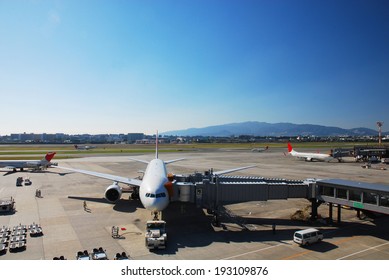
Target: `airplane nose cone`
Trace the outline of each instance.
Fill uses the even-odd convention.
[[[165,209],[168,205],[169,201],[169,199],[166,195],[166,197],[155,197],[155,195],[151,194],[149,196],[148,192],[147,194],[143,196],[141,194],[140,198],[143,205],[146,209],[154,212],[157,211],[161,211]]]
[[[168,203],[168,199],[164,198],[150,198],[149,204],[147,208],[152,211],[161,211],[165,209],[167,207]]]

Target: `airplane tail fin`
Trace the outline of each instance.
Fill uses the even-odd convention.
[[[46,154],[43,160],[47,160],[45,161],[50,162],[54,157],[56,153],[57,152],[50,152]]]
[[[290,142],[288,142],[288,151],[290,154],[293,150],[292,145],[291,146]]]
[[[156,151],[155,158],[158,159],[158,131],[157,129],[156,136]]]
[[[156,146],[155,159],[158,159],[158,130],[156,133]],[[173,163],[174,162],[183,160],[186,158],[181,158],[177,159],[165,161],[165,164]],[[149,161],[133,158],[129,158],[132,160],[148,164],[149,162]]]

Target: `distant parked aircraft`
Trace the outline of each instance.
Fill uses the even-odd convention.
[[[300,159],[304,159],[307,161],[312,161],[316,160],[319,161],[327,161],[327,162],[332,160],[335,158],[331,155],[333,154],[312,153],[307,153],[299,152],[295,151],[289,141],[288,143],[288,153],[295,157],[299,158]]]
[[[87,150],[96,148],[96,146],[86,146],[88,145],[84,146],[74,145],[75,149],[80,150]]]
[[[254,148],[250,151],[255,152],[261,152],[265,151],[269,149],[269,146],[267,146],[263,148]]]
[[[48,152],[42,160],[10,160],[0,161],[0,168],[10,169],[16,172],[17,169],[21,169],[19,170],[22,171],[25,169],[41,170],[47,168],[47,167],[55,164],[50,163],[52,159],[56,153],[57,152]]]

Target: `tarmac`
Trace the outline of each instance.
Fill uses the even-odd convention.
[[[389,260],[389,216],[383,216],[373,219],[366,217],[358,218],[354,210],[342,209],[342,223],[329,225],[323,222],[329,215],[327,205],[319,206],[319,212],[323,219],[311,224],[305,221],[291,219],[291,215],[311,204],[305,199],[280,200],[263,202],[254,201],[226,206],[234,218],[222,217],[222,227],[214,227],[211,223],[212,217],[203,209],[196,208],[194,205],[176,202],[170,204],[168,208],[163,214],[163,219],[167,221],[168,239],[168,247],[164,250],[150,251],[145,247],[144,240],[145,222],[152,218],[151,213],[143,208],[139,201],[128,200],[129,193],[124,193],[120,201],[114,205],[104,200],[104,191],[112,182],[86,175],[50,168],[42,172],[20,172],[9,174],[0,171],[0,199],[12,197],[15,201],[16,212],[12,214],[0,214],[0,226],[30,225],[34,223],[42,225],[43,235],[34,237],[27,236],[26,249],[16,252],[7,251],[0,255],[0,260],[51,260],[55,257],[63,256],[69,260],[75,260],[77,252],[101,247],[105,249],[109,259],[113,259],[116,253],[126,252],[130,259],[141,260],[217,260],[225,259],[272,260],[335,260],[340,259]],[[284,149],[273,149],[260,153],[243,150],[214,149],[214,150],[159,154],[163,160],[185,157],[185,161],[169,164],[167,170],[176,174],[190,174],[196,171],[202,172],[212,168],[216,171],[254,164],[255,168],[240,171],[233,174],[293,179],[320,178],[338,178],[373,183],[388,184],[389,171],[381,169],[381,165],[374,165],[369,169],[361,168],[362,163],[356,163],[351,160],[345,163],[307,162],[284,156]],[[78,159],[57,160],[58,165],[112,174],[134,178],[140,176],[139,170],[144,170],[147,165],[129,160],[129,156],[93,156]],[[307,247],[301,247],[292,241],[294,231],[309,227],[320,228],[324,234],[324,241]],[[29,177],[33,185],[16,187],[15,183],[18,176]],[[112,238],[112,226],[119,226],[120,238]],[[153,154],[135,156],[149,161]],[[41,197],[36,196],[37,189],[41,191]],[[274,233],[272,229],[273,223],[277,227]],[[83,208],[86,201],[87,209]]]

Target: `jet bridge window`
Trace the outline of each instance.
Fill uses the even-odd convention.
[[[321,195],[327,196],[334,197],[334,187],[322,186],[321,185],[319,191]]]
[[[363,202],[365,203],[372,204],[376,205],[377,203],[377,195],[374,193],[367,192],[363,192]]]
[[[336,197],[342,199],[347,199],[347,190],[338,188],[336,190]]]
[[[383,194],[380,198],[380,205],[385,207],[389,207],[389,196],[385,196]]]
[[[361,202],[361,191],[357,190],[350,190],[349,193],[349,200],[360,202]]]

